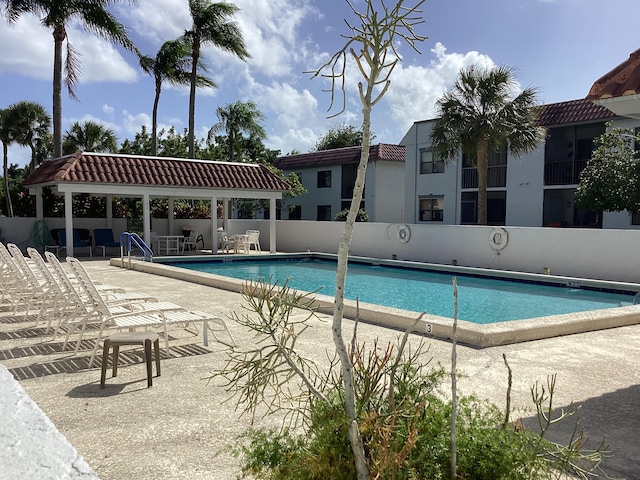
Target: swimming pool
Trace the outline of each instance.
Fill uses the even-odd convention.
[[[557,285],[523,280],[518,281],[457,273],[459,307],[458,318],[474,323],[483,324],[611,308],[632,304],[634,292],[606,291]],[[351,261],[349,265],[344,298],[374,304],[420,312],[425,311],[431,314],[446,317],[453,317],[452,273]],[[282,285],[286,282],[293,289],[333,296],[335,291],[336,262],[332,260],[306,257],[289,259],[247,260],[192,262],[176,262],[171,265],[196,271],[255,281],[261,280]]]
[[[614,301],[608,307],[601,305],[589,310],[555,314],[538,309],[535,318],[512,319],[482,324],[464,320],[458,322],[457,336],[458,342],[481,348],[611,328],[640,324],[640,305],[633,305],[633,293],[640,291],[640,285],[621,282],[607,282],[596,280],[464,267],[356,257],[350,257],[350,273],[355,270],[354,263],[367,263],[375,267],[384,266],[414,270],[425,270],[444,273],[446,278],[445,293],[442,299],[418,308],[429,311],[417,324],[418,310],[408,310],[405,304],[400,307],[365,302],[360,294],[358,309],[355,301],[346,298],[343,311],[345,318],[354,318],[388,327],[404,330],[410,328],[416,332],[442,339],[450,339],[452,335],[452,320],[451,316],[453,302],[451,276],[457,276],[459,285],[464,275],[475,279],[496,278],[514,280],[516,284],[542,285],[556,288],[554,292],[565,291],[575,298],[582,297],[585,291],[614,293]],[[293,263],[310,259],[329,259],[335,262],[336,255],[312,253],[308,254],[272,254],[257,256],[203,256],[154,258],[153,261],[112,259],[111,264],[157,275],[174,278],[222,289],[241,292],[246,280],[230,277],[225,273],[207,273],[185,268],[191,262],[197,263],[214,260],[223,264],[231,265],[247,260],[258,263],[274,259],[286,260]],[[328,290],[323,289],[322,293],[314,294],[315,302],[320,312],[331,315],[333,309],[334,297]],[[514,303],[499,299],[480,307],[485,310],[495,310],[495,303]],[[546,303],[549,296],[532,295],[530,303]],[[437,314],[433,311],[438,305],[451,309]],[[329,285],[336,283],[333,271]],[[364,281],[356,281],[355,284],[369,285]],[[385,293],[388,298],[400,295]],[[506,297],[507,288],[500,294]],[[468,293],[459,291],[460,297]],[[211,299],[215,302],[215,290]]]

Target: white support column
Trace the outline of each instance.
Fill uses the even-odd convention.
[[[143,235],[145,243],[151,248],[154,248],[151,244],[150,227],[151,229],[150,214],[150,199],[149,194],[143,194]]]
[[[210,211],[212,222],[211,226],[212,250],[212,254],[217,254],[218,239],[217,234],[217,197],[211,197],[211,206]]]
[[[269,229],[270,253],[276,253],[276,198],[271,198],[270,201]]]
[[[228,233],[228,226],[229,206],[229,199],[224,197],[223,202],[223,229]]]
[[[174,235],[174,198],[169,196],[168,201],[168,232],[166,232],[166,235]]]
[[[39,220],[43,220],[44,216],[43,201],[43,189],[41,186],[37,186],[39,187],[36,187],[36,219]]]
[[[112,228],[113,226],[113,199],[112,195],[107,195],[105,200],[106,204],[106,228]]]
[[[65,200],[65,213],[66,255],[72,257],[74,256],[73,243],[73,212],[72,193],[67,191],[64,196]]]

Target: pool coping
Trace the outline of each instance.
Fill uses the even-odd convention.
[[[461,343],[478,348],[482,348],[531,341],[560,336],[632,325],[640,323],[640,304],[605,309],[520,320],[478,324],[458,319],[455,339]],[[355,301],[344,299],[344,317],[355,319],[357,310],[359,320],[401,330],[410,329],[416,333],[444,340],[453,340],[453,319],[425,313],[417,323],[420,314],[412,311],[361,302],[357,306]],[[617,291],[640,291],[640,285],[631,283],[525,273],[469,267],[376,259],[364,257],[350,257],[350,261],[372,262],[382,265],[397,265],[481,276],[497,276],[504,278],[567,286],[576,286]],[[203,273],[164,264],[164,262],[187,262],[223,259],[239,260],[235,255],[184,256],[164,257],[151,262],[136,258],[126,259],[114,258],[110,260],[111,265],[200,284],[240,293],[246,281],[209,273]],[[255,259],[308,257],[336,259],[336,255],[315,253],[279,254],[243,255],[241,259]],[[333,314],[334,297],[314,293],[315,305],[324,314]]]

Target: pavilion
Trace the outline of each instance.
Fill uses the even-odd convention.
[[[44,212],[42,191],[43,187],[50,187],[56,195],[64,195],[67,254],[73,257],[73,220],[72,197],[77,194],[87,194],[106,197],[107,215],[107,226],[111,227],[112,211],[111,197],[142,198],[143,208],[143,235],[147,241],[150,237],[151,225],[150,198],[167,198],[169,202],[169,212],[173,211],[173,199],[198,199],[211,201],[211,237],[214,242],[217,237],[217,201],[223,200],[226,214],[229,199],[236,198],[269,200],[271,212],[276,212],[276,200],[282,198],[282,193],[291,188],[287,182],[263,165],[176,158],[85,152],[79,150],[73,154],[45,161],[30,175],[25,179],[24,184],[36,198],[36,219],[42,221]],[[270,251],[275,252],[276,238],[275,213],[271,213],[269,222]],[[174,217],[170,213],[169,220],[171,226]]]

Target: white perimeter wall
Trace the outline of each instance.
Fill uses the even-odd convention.
[[[396,259],[445,264],[452,264],[454,260],[461,266],[521,271],[532,273],[544,273],[545,267],[550,268],[553,275],[569,276],[640,283],[640,230],[572,229],[533,227],[504,227],[508,234],[508,245],[499,253],[489,246],[489,235],[493,227],[413,224],[408,226],[411,233],[408,243],[399,241],[398,231],[402,224],[392,223],[356,223],[351,250],[352,255],[391,259],[395,255]],[[345,224],[338,222],[292,221],[276,221],[276,247],[278,252],[315,252],[336,253]],[[16,243],[24,249],[31,244],[30,232],[35,220],[31,218],[0,218],[0,236],[6,242]],[[258,228],[262,233],[260,238],[263,251],[269,251],[268,220],[229,220],[228,230],[231,234]],[[80,228],[105,228],[105,219],[77,219],[73,225]],[[205,235],[205,249],[211,245],[209,220],[189,221]],[[185,221],[174,220],[174,232],[163,231],[165,221],[153,220],[160,234],[180,234],[179,229]],[[48,228],[63,227],[62,219],[46,220]],[[118,236],[125,221],[121,219],[114,219],[114,233]]]
[[[532,273],[544,273],[545,267],[550,268],[553,275],[569,276],[640,283],[640,232],[628,230],[564,229],[556,228],[516,227],[505,227],[509,240],[507,245],[499,254],[489,246],[489,236],[493,227],[432,225],[409,225],[411,235],[408,242],[402,243],[398,237],[399,224],[357,223],[351,247],[351,255],[391,259],[395,255],[397,259],[444,264],[451,264],[455,261],[461,266],[521,271]],[[278,221],[277,226],[277,250],[281,252],[316,251],[336,254],[343,229],[343,224],[335,222]],[[264,250],[267,237],[263,233],[261,242]]]

